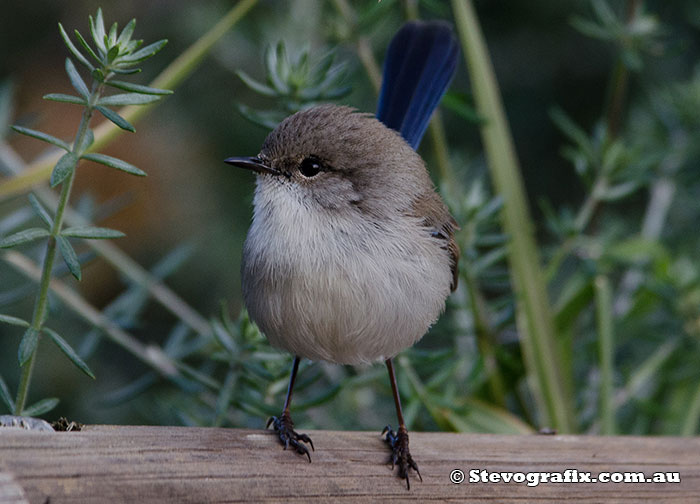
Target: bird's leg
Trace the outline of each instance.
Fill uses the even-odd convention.
[[[282,413],[279,417],[273,416],[268,421],[266,427],[268,427],[272,424],[285,450],[291,445],[299,454],[307,456],[310,463],[311,461],[310,454],[308,449],[304,443],[308,443],[314,449],[313,443],[309,436],[305,434],[299,434],[293,429],[294,425],[290,412],[290,406],[293,388],[298,370],[300,358],[295,356],[287,393]]]
[[[408,432],[403,417],[401,403],[395,375],[391,358],[385,361],[388,370],[396,409],[399,426],[397,431],[392,430],[391,426],[387,425],[381,433],[386,435],[385,439],[392,451],[389,461],[392,463],[392,469],[398,465],[398,476],[406,481],[407,487],[410,491],[410,483],[408,473],[409,469],[413,469],[422,481],[419,469],[412,457],[409,450],[409,439]]]

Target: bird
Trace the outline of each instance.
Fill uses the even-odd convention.
[[[420,340],[444,310],[446,299],[457,286],[460,251],[454,236],[459,227],[436,190],[417,150],[433,113],[456,71],[458,46],[450,24],[443,21],[411,21],[401,27],[388,46],[376,115],[342,105],[324,104],[301,110],[283,120],[266,138],[257,156],[227,158],[226,163],[256,172],[253,218],[244,244],[241,271],[243,298],[250,317],[273,346],[286,350],[294,356],[288,389],[281,415],[268,419],[282,444],[311,459],[307,445],[314,449],[310,436],[295,431],[291,415],[291,398],[301,358],[353,366],[384,361],[387,367],[397,414],[398,430],[387,425],[382,433],[391,453],[389,460],[410,490],[409,471],[423,478],[412,456],[393,365],[393,357]]]

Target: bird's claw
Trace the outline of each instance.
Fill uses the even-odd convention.
[[[288,412],[283,412],[280,417],[274,416],[267,420],[266,429],[272,424],[276,433],[277,433],[280,441],[283,445],[285,450],[291,445],[297,453],[307,456],[310,463],[311,461],[310,453],[306,445],[301,443],[308,443],[315,452],[311,438],[305,434],[299,434],[293,429],[294,424]]]
[[[382,435],[386,434],[385,439],[392,451],[389,461],[393,470],[394,466],[398,466],[398,476],[402,479],[406,479],[407,489],[410,490],[409,469],[413,469],[416,473],[422,483],[422,477],[418,468],[409,451],[409,441],[408,432],[405,426],[400,426],[398,432],[392,430],[391,426],[387,425],[382,431]]]

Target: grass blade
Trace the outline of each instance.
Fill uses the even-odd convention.
[[[503,200],[501,220],[504,229],[510,237],[508,255],[511,277],[516,295],[521,346],[526,356],[525,360],[537,400],[542,422],[562,433],[573,432],[573,415],[571,398],[566,395],[563,386],[562,365],[556,352],[555,327],[545,282],[534,238],[534,226],[527,204],[524,187],[512,139],[493,70],[477,18],[470,0],[451,0],[463,51],[474,91],[474,98],[478,114],[486,120],[481,125],[482,138],[494,187]]]
[[[605,275],[598,275],[594,282],[599,359],[600,377],[600,407],[601,435],[615,435],[615,416],[613,382],[613,326],[612,303],[612,291],[609,280]]]

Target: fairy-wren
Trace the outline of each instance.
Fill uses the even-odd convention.
[[[253,220],[244,246],[242,268],[243,297],[250,316],[273,345],[296,355],[283,415],[270,419],[283,443],[310,457],[306,444],[311,442],[307,435],[295,433],[290,414],[291,394],[300,357],[346,365],[385,361],[389,369],[399,421],[398,433],[387,428],[393,463],[399,466],[399,475],[408,482],[408,468],[419,471],[408,450],[408,434],[402,416],[391,358],[420,339],[443,311],[447,296],[456,287],[459,250],[453,237],[457,224],[435,189],[423,161],[415,150],[454,72],[458,48],[450,27],[440,22],[415,22],[406,24],[394,38],[388,50],[377,116],[336,105],[317,106],[289,116],[266,138],[257,157],[226,159],[227,163],[257,172]]]

